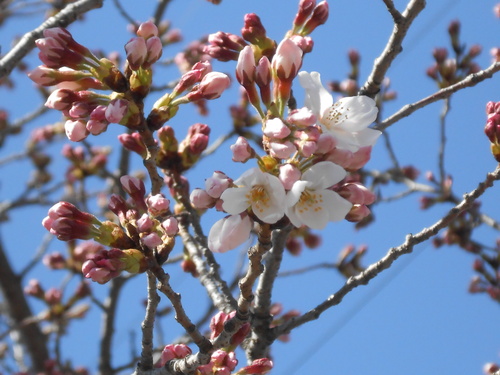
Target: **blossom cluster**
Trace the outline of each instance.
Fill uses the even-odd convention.
[[[117,216],[119,224],[111,221],[102,222],[93,215],[82,211],[69,202],[60,202],[52,206],[43,222],[44,227],[61,240],[66,241],[78,239],[87,240],[91,239],[103,245],[113,247],[109,250],[100,247],[93,252],[86,252],[86,257],[80,260],[82,273],[86,277],[103,284],[124,271],[135,273],[147,271],[149,266],[147,255],[153,253],[160,265],[166,260],[175,243],[175,237],[178,231],[178,226],[176,218],[170,214],[170,201],[160,194],[145,196],[146,189],[144,183],[140,179],[130,176],[123,176],[120,180],[122,187],[130,197],[128,201],[118,195],[111,195],[108,206],[109,210]],[[47,260],[49,264],[55,265],[58,257]]]
[[[319,72],[299,72],[305,54],[311,52],[313,43],[309,34],[318,26],[325,22],[328,16],[328,4],[324,2],[304,1],[299,2],[299,9],[291,29],[280,43],[276,44],[266,35],[266,31],[256,14],[245,15],[242,36],[219,32],[210,36],[206,52],[214,58],[224,61],[237,60],[236,77],[246,94],[249,101],[261,117],[262,127],[262,146],[267,155],[259,156],[246,138],[241,136],[231,147],[234,161],[244,163],[253,158],[257,159],[258,167],[250,168],[234,181],[219,170],[206,182],[205,189],[195,189],[191,194],[191,203],[198,209],[215,208],[230,214],[212,226],[208,240],[209,248],[216,252],[224,252],[241,244],[249,237],[255,222],[276,225],[289,222],[297,228],[304,226],[313,229],[324,229],[328,222],[341,220],[360,221],[371,213],[366,206],[372,204],[376,196],[359,182],[355,174],[369,160],[372,147],[381,133],[368,127],[377,118],[378,110],[375,102],[371,97],[361,96],[343,97],[336,101],[322,85]],[[286,108],[291,95],[292,82],[297,78],[305,92],[305,105],[301,108]]]

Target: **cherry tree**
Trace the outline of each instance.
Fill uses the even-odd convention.
[[[480,204],[500,177],[500,168],[484,169],[483,176],[465,194],[455,189],[455,180],[467,179],[466,173],[452,176],[447,168],[447,132],[452,99],[467,89],[487,83],[500,69],[500,49],[492,48],[491,65],[482,68],[477,61],[482,47],[464,43],[459,20],[448,26],[449,47],[436,47],[418,78],[408,74],[406,86],[425,77],[438,88],[417,100],[400,98],[389,80],[391,68],[402,54],[407,35],[426,7],[426,0],[411,0],[397,7],[392,0],[380,0],[394,27],[364,79],[359,69],[363,51],[346,50],[351,72],[343,79],[336,70],[322,71],[315,67],[315,32],[329,26],[330,5],[327,1],[299,0],[286,5],[294,10],[294,18],[278,20],[283,25],[282,36],[270,35],[258,14],[246,12],[241,4],[241,33],[218,30],[213,22],[199,39],[183,45],[181,32],[169,18],[169,0],[158,0],[150,17],[139,21],[117,1],[113,2],[130,28],[115,32],[112,49],[99,50],[103,45],[83,43],[69,25],[82,22],[104,5],[102,0],[80,0],[61,2],[4,2],[0,22],[7,24],[14,17],[43,9],[46,20],[35,29],[25,30],[10,50],[1,49],[0,77],[4,94],[16,88],[18,73],[28,77],[41,101],[22,117],[12,118],[7,107],[0,112],[0,144],[9,152],[0,159],[1,168],[13,167],[20,160],[27,162],[26,173],[0,207],[1,220],[23,227],[28,216],[46,229],[45,237],[33,239],[34,247],[17,254],[17,248],[0,243],[0,284],[3,294],[1,363],[4,373],[90,374],[271,374],[275,363],[290,360],[273,354],[273,346],[280,340],[294,347],[293,333],[337,306],[357,288],[367,284],[424,242],[439,248],[450,245],[469,254],[474,274],[468,292],[488,296],[492,303],[500,302],[500,241],[492,239],[499,228],[494,205]],[[441,103],[437,172],[420,177],[418,154],[406,165],[400,163],[397,147],[388,135],[409,117],[437,102]],[[286,259],[310,257],[305,248],[333,248],[328,232],[349,227],[360,232],[374,226],[393,243],[374,262],[366,262],[369,246],[348,244],[335,250],[336,260],[289,271]],[[319,282],[314,273],[322,269],[336,270],[342,281],[328,286],[329,295],[310,306],[284,306],[276,286],[279,279],[293,274],[303,279],[305,291]],[[390,226],[377,218],[377,212],[385,203],[410,199],[421,202],[416,211],[426,213],[439,208],[439,217],[429,214],[424,228],[409,228],[404,242],[392,237]],[[102,317],[98,326],[90,323],[87,333],[95,338],[97,358],[93,364],[77,364],[64,348],[67,342],[79,343],[71,327],[97,311]],[[476,124],[495,164],[500,161],[500,102],[485,100]],[[132,309],[119,304],[121,297],[140,302],[141,318],[134,322],[140,337],[130,337],[132,349],[127,356],[115,349],[116,333],[130,329],[117,322]],[[182,294],[175,273],[189,274],[194,287]],[[376,147],[384,150],[388,160],[382,168],[371,163]],[[26,142],[23,151],[8,149],[9,140],[21,137]],[[227,113],[224,124],[210,124],[210,112]],[[494,358],[482,368],[486,374],[500,374]],[[388,116],[382,115],[396,99],[405,104]],[[193,309],[191,302],[207,297],[210,303]],[[224,3],[212,0],[210,5],[224,13]],[[193,113],[207,121],[187,124]],[[164,342],[163,327],[177,335]],[[230,109],[221,99],[232,94]],[[458,105],[456,111],[468,111],[467,105]],[[3,238],[20,236],[4,231]],[[495,234],[482,236],[485,227]],[[219,138],[210,138],[218,126]],[[414,135],[405,134],[408,143]]]

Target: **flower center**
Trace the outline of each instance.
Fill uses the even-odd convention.
[[[322,210],[323,199],[322,194],[317,194],[315,191],[306,190],[302,193],[297,206],[299,213],[303,213],[311,209],[315,211],[313,212],[318,212]]]
[[[343,107],[342,103],[336,102],[330,107],[328,111],[323,118],[324,122],[327,127],[336,126],[348,119],[348,113],[351,109],[348,107]]]
[[[269,206],[270,198],[267,192],[263,186],[259,185],[255,185],[251,190],[247,197],[247,199],[252,203],[252,209],[257,211],[262,212]]]

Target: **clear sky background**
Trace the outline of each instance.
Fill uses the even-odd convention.
[[[480,374],[483,363],[500,360],[499,306],[484,295],[469,295],[467,289],[472,272],[473,256],[453,247],[436,249],[430,244],[423,244],[396,262],[393,267],[368,285],[357,289],[319,319],[292,332],[290,343],[274,345],[275,375],[310,374],[356,375],[401,374],[409,375]],[[462,26],[462,43],[483,45],[483,51],[477,61],[483,69],[491,63],[489,49],[500,45],[500,22],[492,12],[494,0],[431,0],[408,34],[402,53],[388,72],[392,88],[398,92],[398,99],[385,105],[381,115],[382,120],[406,104],[414,102],[436,91],[435,84],[424,73],[433,62],[433,47],[449,47],[447,27],[451,20],[460,19]],[[324,81],[344,79],[349,71],[347,50],[357,48],[362,56],[360,76],[363,83],[369,73],[373,60],[380,54],[392,30],[392,21],[382,1],[331,0],[329,22],[312,33],[316,47],[305,59],[303,70],[320,72]],[[357,232],[350,223],[332,223],[323,234],[323,245],[314,251],[305,249],[300,257],[285,256],[282,270],[291,270],[336,259],[338,253],[346,244],[369,245],[365,265],[380,259],[390,247],[401,245],[407,233],[415,233],[437,221],[451,206],[441,205],[424,212],[419,209],[418,193],[403,200],[375,206],[376,223]],[[454,181],[454,192],[459,196],[473,189],[496,164],[489,151],[489,144],[483,132],[486,101],[500,101],[499,77],[461,92],[452,97],[447,129],[448,143],[445,164]],[[192,40],[219,30],[239,34],[245,13],[258,13],[271,38],[279,41],[291,26],[299,1],[285,0],[225,0],[218,7],[202,0],[172,1],[166,14],[173,27],[181,29],[185,41],[164,50],[164,57],[172,56]],[[413,165],[422,171],[437,171],[439,120],[442,103],[435,103],[392,126],[389,131],[396,152],[402,165]],[[326,270],[300,276],[285,277],[278,280],[274,297],[286,310],[297,309],[304,312],[317,305],[342,285],[344,279],[334,271]],[[84,21],[73,24],[69,29],[77,41],[92,49],[123,52],[123,46],[132,36],[126,29],[126,23],[109,0],[103,8],[86,14]],[[1,223],[0,232],[15,265],[20,268],[31,258],[45,232],[40,223],[47,210],[28,208],[13,213],[11,223]],[[145,295],[145,279],[139,276],[119,302],[123,309],[115,338],[115,366],[130,361],[131,331],[139,337],[143,311],[141,302]],[[86,320],[73,324],[64,345],[64,355],[74,359],[75,364],[93,367],[96,361],[100,316],[95,308]],[[204,122],[212,126],[212,140],[230,130],[227,107],[236,101],[237,85],[235,81],[232,87],[220,100],[209,103],[210,117],[201,119],[192,107],[184,106],[170,123],[181,135],[193,122]],[[40,104],[40,99],[28,78],[15,72],[16,91],[0,90],[0,107],[7,108],[14,119]],[[231,162],[227,142],[213,157],[197,166],[190,174],[191,188],[200,187],[216,168],[236,179],[248,167]],[[204,313],[207,301],[197,281],[172,266],[168,271],[172,276],[172,286],[182,294],[188,313],[196,317]],[[15,198],[29,176],[28,162],[21,161],[11,166],[0,166],[0,200]],[[8,50],[13,35],[18,35],[39,26],[41,17],[10,19],[0,34],[2,53]],[[27,133],[36,126],[59,121],[59,114],[52,110],[18,136],[11,138],[0,152],[0,159],[23,148]],[[122,6],[139,21],[148,20],[156,1],[125,0]],[[383,170],[391,166],[381,138],[367,167]],[[484,211],[499,220],[499,193],[494,188],[482,199]],[[46,288],[60,284],[63,273],[48,273],[39,265],[30,276],[39,277]],[[216,256],[226,266],[223,275],[231,280],[240,253],[234,252]],[[116,144],[116,135],[121,133],[120,127],[113,124],[105,135],[88,139],[96,145]],[[180,332],[171,319],[163,325],[164,344],[168,344]],[[178,78],[175,69],[161,71],[155,79],[158,85]],[[486,229],[479,229],[480,241],[492,245],[497,235]],[[235,63],[214,63],[215,69],[233,74]],[[204,219],[206,229],[223,215],[209,212]],[[382,194],[388,195],[402,191],[404,187],[390,186]],[[55,240],[50,249],[63,251],[65,245]],[[65,161],[57,161],[51,171],[64,170]],[[105,293],[107,286],[93,285],[97,295]],[[303,95],[298,85],[293,88],[300,105]],[[33,52],[29,60],[31,69],[38,65]],[[395,1],[399,10],[407,2]],[[152,95],[151,103],[160,95]]]

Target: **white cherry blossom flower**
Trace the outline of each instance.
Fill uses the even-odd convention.
[[[252,168],[244,173],[240,178],[234,181],[234,184],[240,187],[235,188],[229,188],[224,191],[221,196],[223,209],[230,214],[235,215],[242,213],[250,207],[255,215],[263,222],[271,224],[275,223],[284,216],[285,208],[285,190],[282,183],[276,176],[263,172],[258,168]]]
[[[382,132],[367,127],[375,121],[378,111],[374,100],[366,96],[345,97],[333,104],[333,98],[323,86],[320,79],[320,74],[317,72],[310,73],[302,71],[298,75],[300,83],[306,92],[305,104],[319,120],[321,126],[324,132],[332,134],[337,141],[337,148],[355,152],[360,148],[373,145]]]
[[[313,229],[323,229],[329,221],[339,221],[345,218],[353,205],[334,191],[327,189],[341,181],[346,175],[346,171],[341,167],[331,162],[323,161],[312,166],[303,173],[301,179],[296,182],[287,194],[287,209],[286,214],[294,226],[298,227],[305,225]]]

